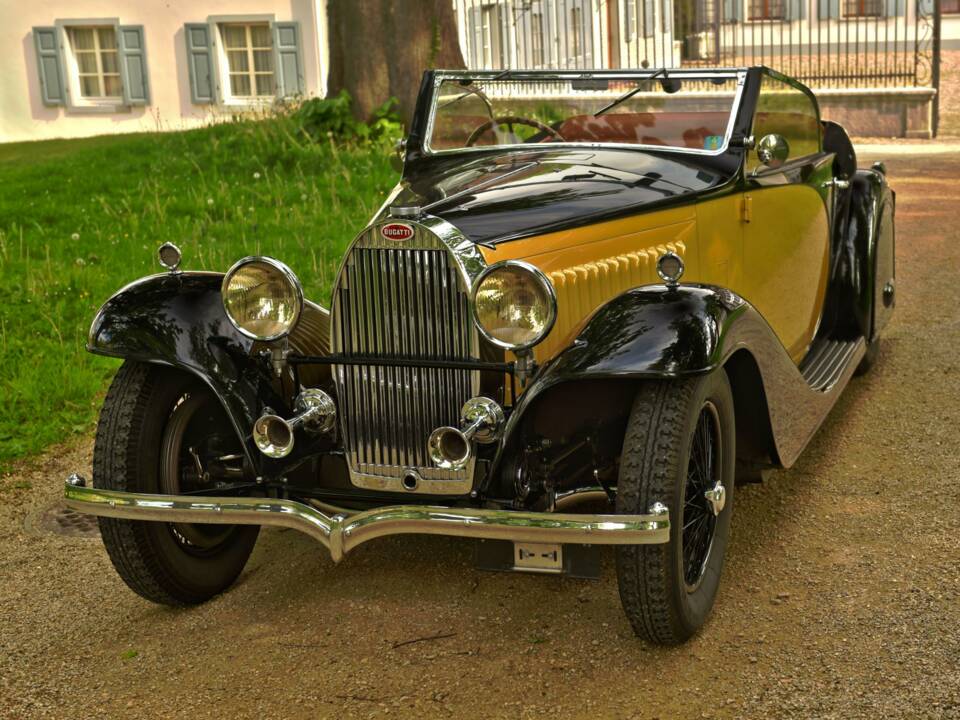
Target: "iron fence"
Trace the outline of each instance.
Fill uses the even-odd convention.
[[[573,69],[769,65],[814,87],[851,88],[930,86],[936,84],[934,28],[937,0],[453,0],[458,18],[461,44],[468,67],[479,69]]]

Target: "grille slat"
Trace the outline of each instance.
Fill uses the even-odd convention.
[[[456,261],[441,240],[418,227],[414,239],[403,244],[381,240],[377,232],[369,231],[354,246],[340,275],[333,311],[333,350],[346,354],[367,354],[380,357],[416,359],[478,359],[477,338],[469,316],[467,292]],[[479,391],[479,372],[468,370],[352,365],[337,367],[334,377],[337,381],[346,451],[354,481],[369,487],[387,487],[381,481],[399,480],[408,468],[415,468],[425,480],[462,482],[473,476],[472,464],[460,472],[443,471],[430,465],[425,445],[430,432],[441,425],[457,425],[461,405]]]

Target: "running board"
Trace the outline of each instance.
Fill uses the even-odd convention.
[[[813,346],[802,363],[800,368],[804,379],[813,391],[825,392],[831,389],[843,375],[849,363],[855,359],[858,361],[862,354],[859,350],[864,344],[863,337],[853,340],[845,341],[829,339],[820,340]]]

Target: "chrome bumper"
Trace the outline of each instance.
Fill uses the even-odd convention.
[[[379,508],[350,515],[328,515],[306,504],[282,499],[156,495],[87,488],[82,478],[73,475],[65,484],[66,505],[79,512],[100,516],[149,521],[218,524],[242,524],[291,528],[311,536],[327,548],[335,562],[339,562],[345,554],[363,542],[388,535],[409,534],[444,535],[519,542],[622,545],[668,543],[670,529],[668,511],[663,505],[656,506],[656,512],[646,515],[567,514],[404,505]]]

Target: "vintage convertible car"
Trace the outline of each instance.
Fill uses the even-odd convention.
[[[881,164],[861,171],[844,129],[820,118],[817,100],[805,86],[765,67],[723,69],[556,72],[427,71],[410,133],[402,147],[403,178],[386,203],[350,246],[337,275],[329,310],[305,299],[295,273],[275,258],[245,257],[224,273],[180,271],[180,251],[167,243],[159,251],[167,271],[127,285],[102,306],[90,329],[89,351],[124,359],[103,405],[96,440],[92,487],[76,474],[66,481],[67,504],[100,517],[101,535],[117,571],[133,590],[152,601],[175,605],[201,602],[226,589],[242,571],[262,525],[292,527],[316,538],[337,561],[362,542],[392,534],[423,533],[474,538],[481,568],[593,576],[599,572],[602,545],[613,545],[623,609],[637,634],[657,643],[680,643],[702,627],[714,601],[730,533],[735,483],[760,479],[765,469],[792,465],[855,372],[870,369],[894,304],[894,199]]]

